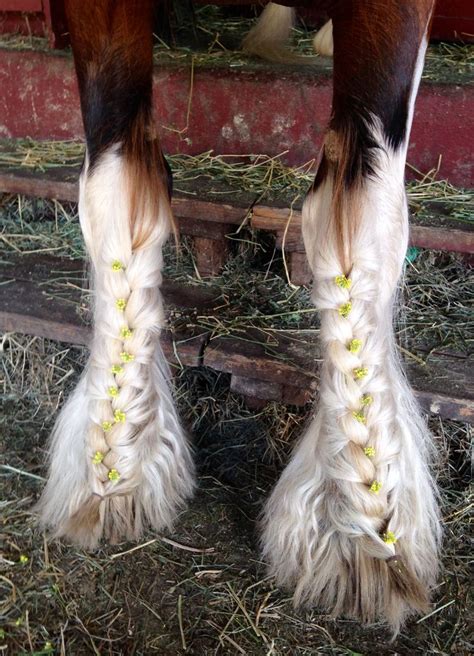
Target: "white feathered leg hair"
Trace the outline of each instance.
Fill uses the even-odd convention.
[[[388,141],[380,121],[373,115],[366,124],[373,174],[364,176],[346,189],[338,173],[344,172],[355,136],[329,131],[315,189],[308,195],[303,210],[303,233],[308,257],[314,276],[313,300],[321,312],[321,339],[324,356],[317,415],[303,436],[265,508],[262,539],[264,555],[279,584],[295,590],[295,602],[315,604],[337,615],[349,615],[368,623],[383,618],[397,631],[408,613],[425,610],[437,576],[440,529],[435,487],[428,469],[431,439],[401,368],[393,334],[392,314],[408,240],[408,215],[404,184],[405,143],[394,149]],[[422,47],[411,95],[415,97],[424,51]]]
[[[193,490],[193,467],[188,442],[177,417],[169,385],[169,374],[159,342],[163,316],[160,288],[163,245],[173,221],[165,181],[165,167],[153,130],[151,111],[151,17],[142,15],[143,5],[130,16],[122,0],[109,7],[105,0],[78,6],[71,0],[69,11],[89,151],[80,182],[79,212],[82,230],[91,261],[95,294],[94,329],[90,358],[77,387],[61,411],[51,438],[49,477],[39,505],[42,522],[59,535],[92,549],[103,536],[113,542],[121,538],[137,538],[147,524],[157,530],[170,526],[177,511]]]

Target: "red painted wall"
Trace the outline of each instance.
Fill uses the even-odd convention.
[[[195,67],[189,126],[186,122],[190,84],[190,71],[188,67],[171,66],[155,72],[155,100],[156,116],[165,151],[195,154],[212,149],[219,153],[265,153],[276,155],[288,149],[284,159],[291,165],[301,164],[317,156],[323,130],[328,118],[331,98],[331,82],[329,77],[308,72],[291,74],[274,69],[264,69],[260,72],[232,69],[213,70]],[[35,139],[77,139],[83,136],[77,89],[71,57],[63,53],[43,53],[0,50],[0,137],[31,137]],[[408,161],[424,172],[436,166],[442,154],[440,175],[461,186],[474,186],[471,152],[474,129],[474,87],[423,83],[417,103]]]

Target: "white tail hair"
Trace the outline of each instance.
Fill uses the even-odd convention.
[[[437,575],[440,528],[434,483],[427,468],[432,441],[411,391],[402,372],[393,334],[392,313],[408,240],[408,215],[404,185],[404,148],[395,153],[383,138],[381,129],[373,127],[373,138],[381,146],[375,155],[377,176],[365,179],[355,191],[346,191],[344,210],[350,223],[344,227],[343,253],[334,216],[334,176],[331,169],[316,191],[310,192],[303,207],[303,232],[309,261],[314,275],[313,300],[321,312],[321,338],[325,357],[321,375],[319,409],[270,498],[265,509],[263,551],[279,584],[295,588],[295,603],[316,603],[338,615],[352,615],[367,623],[384,617],[397,631],[408,613],[425,610]],[[326,157],[339,157],[334,134],[328,133]]]
[[[320,54],[320,55],[332,57],[334,49],[333,38],[333,27],[332,20],[329,20],[320,28],[316,34],[313,39],[313,47],[316,53]]]
[[[130,213],[133,177],[118,143],[108,149],[90,169],[86,166],[81,176],[79,209],[82,230],[92,262],[95,291],[94,332],[89,361],[76,389],[60,413],[51,440],[49,478],[39,506],[43,523],[53,528],[55,536],[64,536],[88,548],[94,547],[103,536],[114,542],[121,538],[137,538],[146,524],[158,530],[170,526],[177,510],[193,490],[193,467],[188,443],[178,421],[168,384],[169,374],[159,342],[160,329],[163,322],[162,300],[159,288],[161,281],[162,246],[168,235],[172,211],[165,193],[161,193],[158,211],[151,199],[141,198],[138,221],[147,228],[138,244],[133,243]]]
[[[286,45],[295,24],[296,13],[294,8],[281,5],[270,2],[266,5],[257,22],[242,41],[242,50],[248,54],[279,63],[301,63],[308,64],[313,62],[315,58],[300,55],[289,50]],[[333,56],[333,48],[332,21],[330,20],[314,35],[313,44],[314,51],[320,55]]]
[[[242,42],[242,47],[243,51],[249,54],[271,61],[286,63],[306,61],[309,60],[291,52],[285,47],[295,22],[295,8],[279,5],[271,2],[266,5],[257,22],[245,37]]]

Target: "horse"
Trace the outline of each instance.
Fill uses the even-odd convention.
[[[385,619],[396,633],[410,614],[426,612],[437,575],[441,531],[436,490],[429,468],[432,441],[401,368],[391,323],[408,239],[408,213],[404,182],[404,170],[415,101],[422,71],[434,0],[307,0],[306,5],[326,11],[330,21],[316,37],[315,47],[334,54],[332,111],[314,180],[303,207],[303,238],[314,281],[312,298],[321,315],[320,335],[324,354],[316,412],[265,506],[262,523],[262,552],[278,585],[292,590],[296,605],[317,605],[339,616],[352,616],[364,623]],[[171,172],[164,157],[152,115],[152,0],[65,0],[86,138],[86,154],[80,178],[79,216],[91,265],[95,294],[93,335],[88,362],[77,386],[59,414],[50,441],[49,476],[38,506],[42,522],[54,534],[91,550],[102,540],[139,539],[144,529],[167,530],[195,487],[191,445],[177,417],[160,340],[163,312],[160,290],[163,243],[175,226],[170,206]],[[279,57],[292,24],[295,2],[270,3],[243,43],[248,52]]]

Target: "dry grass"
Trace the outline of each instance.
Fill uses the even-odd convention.
[[[469,445],[472,434],[470,427],[450,421],[431,421],[439,452],[438,472],[446,530],[443,574],[430,617],[410,623],[394,644],[382,625],[363,629],[351,620],[335,621],[315,610],[296,613],[287,594],[273,587],[259,558],[257,520],[261,506],[311,411],[270,404],[260,412],[251,411],[229,389],[229,377],[206,369],[176,369],[176,387],[181,416],[194,437],[200,477],[199,493],[188,509],[182,513],[170,542],[152,533],[139,543],[103,547],[92,555],[59,542],[47,542],[37,528],[30,510],[41,488],[45,458],[45,442],[59,406],[76,381],[86,358],[86,351],[34,337],[6,334],[0,344],[2,352],[2,463],[0,472],[3,525],[2,596],[3,637],[0,642],[15,654],[180,654],[276,654],[470,654],[467,607],[469,582],[468,520],[474,499],[469,484]],[[166,275],[200,286],[218,285],[228,301],[219,316],[175,317],[171,321],[196,321],[222,334],[239,335],[251,325],[270,332],[275,326],[288,331],[305,327],[317,330],[317,321],[304,288],[295,291],[285,285],[281,260],[266,236],[240,232],[234,252],[221,276],[211,281],[196,277],[192,250],[186,244],[179,259],[171,248],[166,257]],[[472,347],[474,327],[468,304],[469,271],[459,256],[419,252],[407,271],[407,306],[402,330],[407,347],[415,351],[427,342],[466,350]],[[80,258],[83,254],[75,206],[6,196],[0,208],[4,256],[38,250]]]

